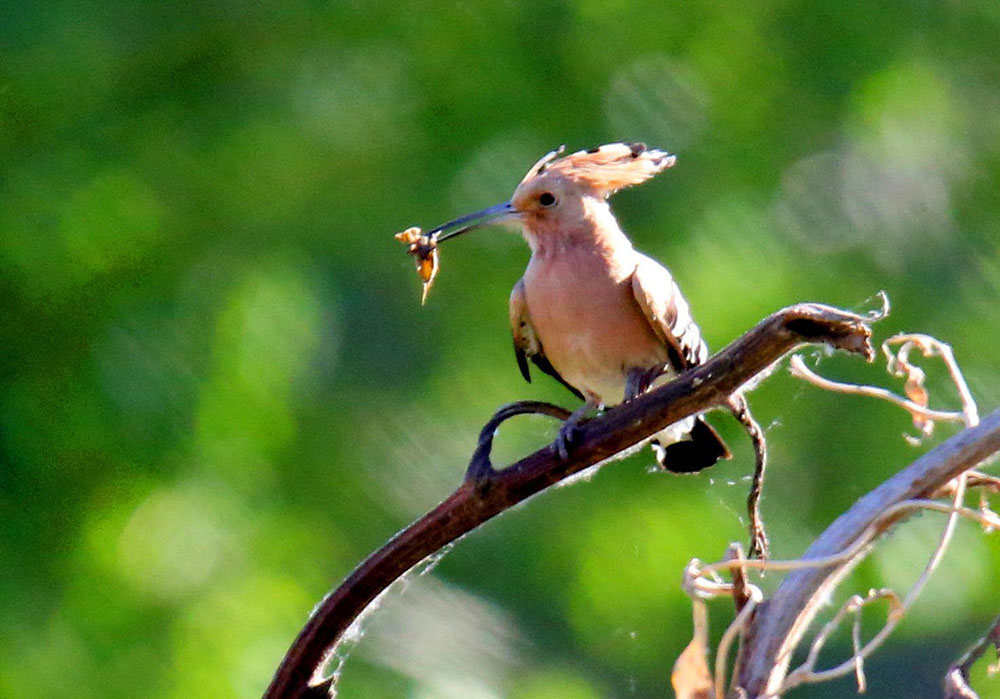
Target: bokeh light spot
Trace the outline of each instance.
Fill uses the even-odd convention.
[[[412,131],[409,118],[415,106],[407,70],[409,63],[406,53],[389,44],[375,44],[345,55],[333,51],[312,53],[301,62],[291,84],[293,108],[302,126],[312,135],[330,145],[342,149],[356,149],[381,148],[404,141]]]
[[[655,55],[636,60],[618,72],[612,80],[604,101],[604,110],[612,132],[624,139],[643,139],[674,152],[691,146],[699,136],[707,119],[709,100],[701,80],[690,67],[667,56]]]
[[[257,488],[266,487],[271,458],[276,449],[288,443],[296,432],[295,409],[311,384],[318,352],[323,345],[337,345],[337,310],[325,304],[307,260],[294,256],[264,260],[250,268],[229,294],[217,321],[214,351],[215,367],[201,394],[198,411],[198,434],[201,456],[210,468],[223,470],[233,475],[242,474],[241,480]],[[323,356],[331,362],[336,352],[327,346]]]
[[[233,559],[238,553],[235,530],[238,524],[232,501],[226,497],[226,491],[207,487],[205,482],[193,482],[155,491],[133,511],[118,539],[118,558],[121,574],[143,592],[165,599],[174,599],[198,590],[217,572],[224,561]]]
[[[884,269],[895,273],[914,261],[936,259],[949,244],[956,227],[949,188],[968,170],[967,133],[955,92],[935,69],[916,59],[898,62],[871,76],[854,94],[853,111],[846,122],[844,143],[832,150],[808,156],[786,170],[776,205],[776,216],[785,232],[819,251],[832,252],[863,244]]]
[[[72,193],[63,210],[60,227],[63,242],[69,257],[76,261],[78,273],[84,278],[109,271],[119,266],[136,263],[144,257],[160,234],[163,209],[154,192],[135,175],[123,170],[114,170],[101,173]]]

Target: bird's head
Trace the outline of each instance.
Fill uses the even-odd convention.
[[[614,143],[562,156],[563,148],[550,152],[533,165],[517,187],[509,201],[449,222],[431,232],[439,242],[471,230],[496,223],[515,222],[522,224],[529,233],[540,234],[571,222],[585,219],[588,200],[601,202],[620,189],[641,183],[672,166],[676,159],[671,154],[639,144]]]

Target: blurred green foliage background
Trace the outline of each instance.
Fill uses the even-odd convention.
[[[886,288],[895,310],[877,331],[923,330],[953,344],[984,413],[1000,404],[1000,193],[1000,4],[993,2],[624,2],[620,1],[179,3],[7,0],[0,16],[0,696],[243,697],[258,696],[313,605],[363,557],[457,486],[480,426],[501,403],[528,397],[574,403],[555,383],[522,383],[509,346],[506,299],[527,258],[526,246],[508,230],[487,230],[444,248],[442,275],[423,309],[411,263],[391,234],[411,224],[430,225],[505,199],[535,158],[564,142],[569,150],[638,139],[679,154],[676,168],[614,201],[637,246],[673,269],[712,347],[720,347],[780,306],[808,299],[864,310]],[[436,567],[393,588],[341,667],[341,697],[659,697],[668,695],[670,667],[690,635],[690,611],[677,582],[691,557],[714,560],[745,533],[743,502],[752,462],[747,442],[730,418],[714,418],[738,457],[692,478],[655,473],[648,452],[611,464],[590,479],[540,496],[460,541]],[[802,386],[781,370],[751,396],[773,448],[764,506],[776,557],[795,556],[851,502],[922,452],[900,438],[912,426],[898,409]],[[939,574],[893,640],[868,664],[869,697],[936,696],[943,671],[999,611],[1000,545],[967,523]],[[925,561],[943,521],[930,513],[899,528],[844,587],[844,594],[886,585],[906,589]],[[510,461],[554,437],[550,421],[525,419],[504,426],[497,452]],[[851,358],[815,356],[825,375],[888,383],[882,371]],[[930,364],[933,403],[956,405],[942,373]],[[854,681],[847,679],[794,696],[850,696]],[[984,697],[1000,697],[980,661],[974,677]],[[712,610],[716,635],[732,613],[722,602]],[[844,633],[824,661],[840,662],[849,647]]]

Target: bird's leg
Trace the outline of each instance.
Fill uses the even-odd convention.
[[[624,402],[631,400],[646,392],[657,378],[664,372],[664,365],[657,365],[650,368],[640,368],[636,367],[629,370],[626,379]]]
[[[633,368],[627,374],[624,398],[624,402],[630,401],[645,391],[649,384],[644,381],[645,373],[642,369]]]
[[[561,426],[556,439],[554,445],[561,459],[565,460],[569,458],[570,447],[576,438],[579,426],[588,413],[600,407],[600,401],[590,393],[586,393],[586,401],[582,406],[571,413]]]

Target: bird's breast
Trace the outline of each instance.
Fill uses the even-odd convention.
[[[563,378],[576,388],[594,395],[609,406],[622,401],[627,373],[633,368],[647,368],[666,361],[667,353],[646,319],[633,295],[631,279],[636,261],[626,254],[611,257],[586,251],[571,251],[558,255],[532,258],[524,277],[526,302],[533,327],[546,356]]]

